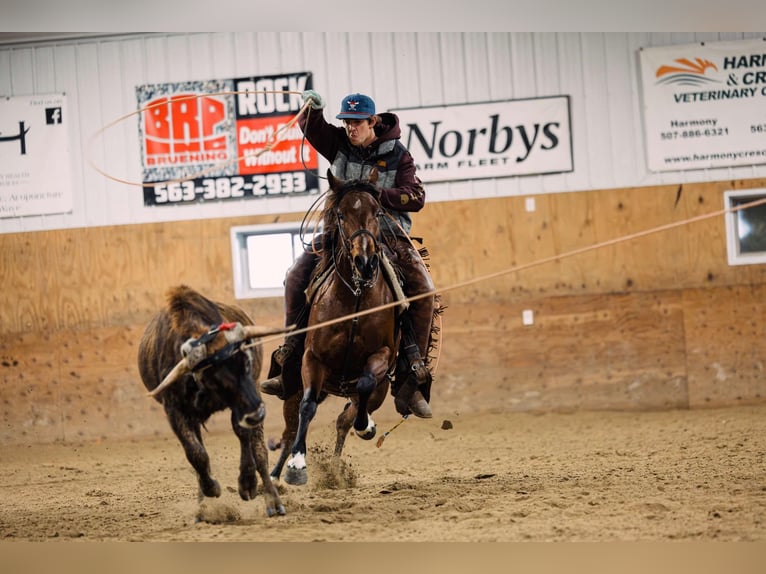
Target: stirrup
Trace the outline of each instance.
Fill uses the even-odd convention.
[[[423,360],[419,359],[414,363],[410,367],[412,372],[415,377],[417,386],[430,382],[431,375],[425,364]]]
[[[293,343],[289,342],[285,342],[277,348],[274,354],[274,360],[280,367],[284,367],[285,361],[291,356],[293,352],[295,347]]]

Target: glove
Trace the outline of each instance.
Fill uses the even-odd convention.
[[[311,108],[317,110],[322,110],[325,106],[325,101],[319,93],[311,89],[302,92],[303,102],[311,101]]]

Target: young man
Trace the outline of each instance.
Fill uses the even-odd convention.
[[[342,100],[340,112],[335,118],[342,120],[343,127],[333,126],[325,120],[322,111],[325,106],[325,100],[313,89],[303,92],[304,102],[311,101],[311,111],[300,118],[300,126],[311,145],[332,164],[331,169],[336,177],[346,180],[367,178],[374,167],[378,172],[377,184],[381,189],[381,205],[397,224],[381,215],[381,228],[386,233],[401,237],[389,243],[395,245],[394,261],[400,267],[404,280],[403,290],[408,297],[434,290],[432,280],[420,255],[408,238],[412,222],[410,213],[419,211],[425,204],[425,193],[415,173],[415,165],[412,157],[400,140],[401,134],[398,117],[392,113],[376,114],[374,100],[363,94],[351,94]],[[432,295],[412,301],[406,313],[411,320],[416,339],[417,353],[411,348],[407,354],[415,380],[395,401],[397,409],[402,415],[411,413],[423,418],[431,418],[432,412],[425,397],[430,389],[431,376],[424,363],[427,353],[435,302]],[[272,356],[272,374],[281,368],[282,373],[261,383],[262,392],[286,399],[302,388],[300,369],[305,335],[287,336],[284,344]],[[285,325],[300,324],[306,302],[305,291],[318,258],[315,253],[308,251],[300,256],[288,271],[285,280]]]

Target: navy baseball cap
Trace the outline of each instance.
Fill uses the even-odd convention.
[[[335,117],[338,119],[365,119],[375,115],[375,105],[373,100],[369,96],[357,93],[349,95],[342,100],[340,113]]]

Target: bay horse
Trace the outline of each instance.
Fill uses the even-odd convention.
[[[283,408],[286,426],[282,439],[282,453],[271,474],[273,479],[279,479],[292,442],[285,478],[287,484],[300,485],[307,483],[307,432],[321,400],[328,394],[349,399],[336,421],[336,441],[334,455],[339,458],[351,427],[361,439],[370,440],[376,436],[376,425],[371,415],[384,401],[390,385],[388,374],[394,369],[401,335],[398,326],[398,306],[391,306],[346,320],[331,322],[337,319],[396,301],[396,293],[384,271],[379,216],[383,213],[375,169],[368,180],[339,180],[328,170],[329,189],[322,213],[324,246],[315,274],[325,277],[316,289],[310,309],[301,372],[304,390],[285,401]]]

